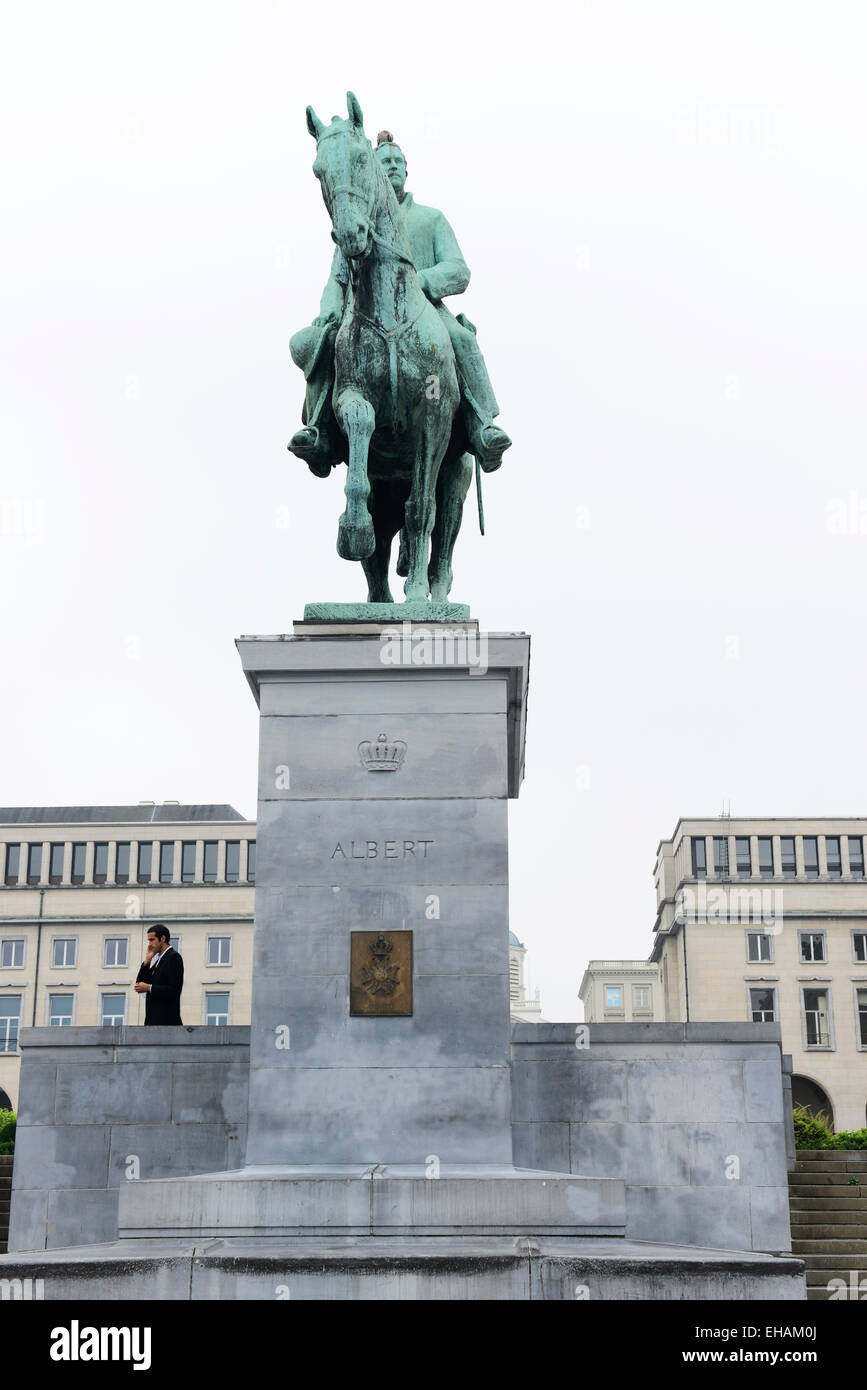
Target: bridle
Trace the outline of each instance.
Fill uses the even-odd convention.
[[[366,213],[369,224],[369,234],[372,240],[397,259],[415,267],[414,260],[380,237],[373,226],[376,200],[376,190],[375,186],[363,191],[350,184],[340,184],[329,190],[332,201],[337,195],[345,195],[357,198],[366,203]],[[317,140],[317,148],[322,141],[333,136],[347,134],[344,127],[325,131]],[[368,164],[375,158],[371,149],[368,156]],[[350,260],[350,274],[354,265]],[[336,240],[332,230],[332,237]]]

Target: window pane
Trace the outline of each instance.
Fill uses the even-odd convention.
[[[839,837],[826,837],[825,843],[826,849],[826,857],[827,869],[829,876],[840,876],[842,871],[841,862],[840,841]]]
[[[128,959],[128,938],[106,938],[105,943],[104,964],[109,967],[126,967]]]
[[[804,989],[804,1006],[807,1044],[811,1046],[828,1046],[829,1040],[827,1001],[827,991],[815,989]]]
[[[706,843],[703,837],[693,837],[692,842],[692,868],[693,876],[697,878],[702,878],[706,877],[707,868],[706,859]]]
[[[231,841],[226,843],[226,882],[238,882],[240,870],[240,841]]]
[[[194,881],[195,873],[196,846],[195,842],[184,842],[182,846],[182,863],[181,878],[182,882],[189,883]]]
[[[0,1052],[14,1052],[17,1046],[21,1004],[21,996],[0,996]]]
[[[729,866],[728,837],[714,837],[713,843],[714,851],[714,865],[715,873],[720,876],[727,876]]]
[[[11,938],[3,940],[0,944],[0,968],[22,968],[24,963],[24,939]]]
[[[174,842],[163,842],[160,844],[159,859],[159,879],[160,883],[172,883],[174,866]]]
[[[867,989],[857,989],[858,1022],[859,1038],[862,1046],[867,1046]]]
[[[255,882],[256,850],[256,840],[251,840],[247,842],[248,854],[247,877],[248,882]]]
[[[80,842],[73,843],[72,854],[72,866],[71,879],[73,883],[81,883],[84,881],[86,858],[86,843]]]
[[[862,962],[867,961],[867,932],[857,932],[853,934],[853,951],[855,960]]]
[[[801,956],[801,961],[824,961],[824,936],[820,933],[800,932]]]
[[[864,866],[863,843],[862,837],[858,837],[848,836],[848,842],[850,869],[851,874],[855,876],[864,876]]]
[[[150,882],[152,874],[152,854],[153,846],[151,842],[141,842],[138,847],[138,854],[137,877],[138,882]]]
[[[751,932],[747,934],[748,948],[748,960],[754,962],[767,962],[771,960],[771,942],[770,937],[767,933]]]
[[[651,1003],[649,986],[634,986],[634,1007],[637,1009],[644,1009],[649,1008]]]
[[[66,1026],[71,1025],[73,1008],[73,997],[69,995],[51,995],[49,1001],[49,1025],[54,1026]]]
[[[206,1021],[208,1025],[215,1026],[226,1025],[228,1021],[229,993],[208,993],[207,998],[207,1004]]]
[[[807,877],[818,877],[818,841],[816,837],[804,837],[803,842],[805,873]]]
[[[94,847],[94,882],[99,883],[104,883],[107,877],[108,863],[108,844],[105,842],[97,842]]]
[[[129,881],[130,865],[130,856],[131,846],[130,842],[118,842],[116,848],[116,857],[115,880],[118,883],[125,883]]]
[[[203,878],[205,882],[216,882],[217,872],[218,842],[205,842],[204,847],[204,857]]]
[[[230,960],[230,937],[210,937],[208,941],[208,965],[228,965]]]
[[[41,876],[42,850],[42,843],[38,844],[30,844],[28,851],[28,860],[27,879],[29,884],[37,884]]]
[[[20,844],[8,844],[7,849],[5,872],[5,883],[9,885],[17,884],[20,868]]]
[[[123,1026],[125,1019],[125,994],[103,994],[101,1004],[101,1020],[102,1026]]]
[[[752,1018],[752,1022],[775,1022],[774,1007],[774,993],[773,989],[757,988],[750,990],[750,1001]]]
[[[781,837],[781,864],[783,876],[789,878],[794,878],[796,875],[796,866],[795,841],[794,837]]]
[[[58,938],[53,941],[52,963],[53,967],[69,967],[75,965],[76,943],[75,938]]]
[[[605,992],[606,998],[605,1008],[621,1008],[621,991],[620,987],[607,987]]]
[[[758,844],[759,870],[761,877],[773,877],[773,870],[772,839],[769,837],[758,837]]]
[[[49,873],[49,881],[56,884],[62,882],[65,846],[61,843],[53,843],[50,848]]]
[[[740,876],[751,876],[751,854],[750,839],[747,837],[736,837],[736,853],[737,871]]]

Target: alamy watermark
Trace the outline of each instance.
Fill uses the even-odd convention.
[[[454,631],[447,628],[426,628],[410,621],[404,621],[399,627],[385,628],[381,634],[380,660],[383,665],[422,667],[468,667],[470,675],[484,675],[488,668],[488,636],[460,626]]]

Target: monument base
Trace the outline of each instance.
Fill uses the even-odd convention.
[[[335,1238],[222,1240],[141,1239],[0,1257],[3,1278],[38,1281],[45,1301],[89,1300],[242,1301],[306,1300],[541,1301],[609,1300],[702,1301],[803,1301],[803,1263],[796,1258],[602,1238],[512,1237]]]
[[[382,603],[308,603],[304,609],[304,622],[317,622],[345,623],[349,622],[378,623],[392,625],[410,621],[425,624],[458,622],[463,623],[470,619],[469,605],[439,600],[407,600],[402,602]]]

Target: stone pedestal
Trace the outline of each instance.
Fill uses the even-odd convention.
[[[512,1161],[510,1113],[507,798],[518,794],[523,766],[529,639],[521,634],[481,638],[474,623],[357,632],[351,623],[322,635],[239,639],[241,660],[260,709],[257,875],[247,1165],[505,1164]],[[412,961],[397,967],[402,985],[411,983],[411,1014],[389,1017],[387,993],[369,994],[370,1013],[354,1017],[350,1008],[351,933],[381,935],[384,961],[395,960],[398,933],[411,933]]]

